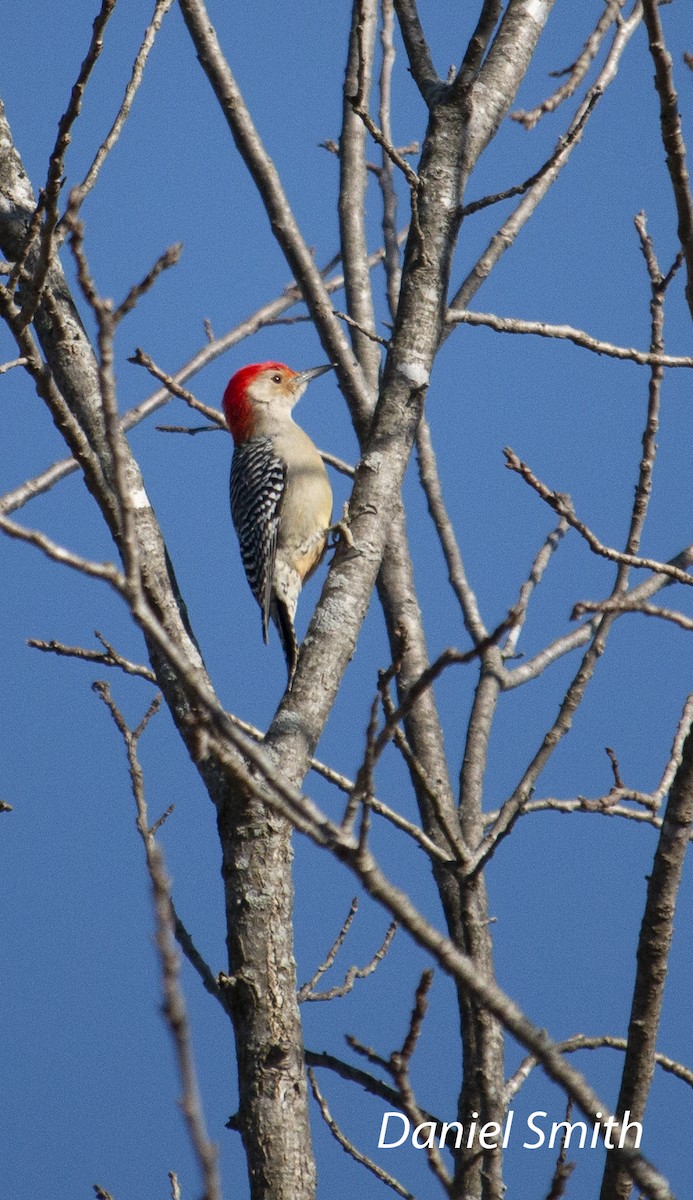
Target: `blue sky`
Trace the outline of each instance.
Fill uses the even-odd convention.
[[[28,636],[91,646],[97,628],[124,654],[141,661],[142,641],[119,601],[105,587],[53,566],[28,547],[2,540],[1,795],[15,810],[2,818],[2,887],[0,1084],[2,1173],[7,1197],[76,1200],[98,1182],[118,1200],[167,1194],[167,1170],[179,1172],[185,1198],[198,1195],[198,1179],[176,1104],[178,1085],[160,1001],[148,888],[122,744],[89,684],[105,670],[40,654],[25,645]],[[504,463],[502,446],[511,445],[550,486],[570,493],[579,513],[608,544],[623,544],[638,469],[648,370],[559,343],[460,327],[436,362],[427,407],[447,501],[487,625],[504,617],[554,517]],[[169,243],[183,241],[183,257],[121,327],[117,343],[119,402],[125,411],[153,391],[144,372],[126,361],[138,345],[172,372],[205,343],[204,319],[220,334],[282,291],[290,276],[174,6],[163,25],[128,125],[83,210],[90,264],[101,291],[119,300]],[[642,208],[665,270],[677,251],[675,214],[658,133],[658,110],[644,30],[638,31],[561,179],[472,303],[482,311],[575,325],[605,339],[646,349],[649,333],[648,282],[631,218]],[[524,817],[487,871],[500,984],[556,1039],[578,1032],[624,1035],[630,1005],[635,949],[655,833],[633,822],[549,814]],[[263,647],[258,612],[242,574],[228,509],[229,441],[223,437],[189,439],[157,433],[151,419],[131,434],[214,685],[228,710],[266,727],[281,696],[285,671],[277,639]],[[209,0],[217,31],[318,263],[337,251],[337,162],[318,143],[338,136],[349,6],[255,4],[246,13]],[[607,792],[612,781],[604,745],[615,747],[625,781],[642,790],[656,786],[692,679],[689,634],[644,616],[618,621],[571,735],[552,759],[536,794],[566,798]],[[161,836],[178,909],[215,972],[226,967],[222,886],[213,810],[165,713],[155,719],[140,744],[151,817],[176,804]],[[96,4],[73,0],[69,29],[59,6],[28,0],[4,13],[6,56],[2,97],[33,186],[43,182],[58,123],[87,44]],[[345,1055],[344,1031],[388,1052],[403,1038],[423,954],[399,934],[379,971],[341,1002],[305,1006],[306,1045]],[[691,541],[690,382],[687,372],[670,370],[665,380],[655,486],[642,552],[665,560]],[[247,1195],[239,1138],[223,1128],[236,1103],[230,1027],[185,963],[183,973],[209,1130],[220,1146],[225,1195]],[[512,790],[552,719],[578,662],[572,655],[536,683],[503,697],[493,735],[486,791],[492,809]],[[114,117],[149,8],[120,4],[112,19],[66,162],[68,186],[80,180]],[[346,872],[304,841],[296,841],[298,979],[309,977],[342,923],[356,885]],[[533,604],[520,647],[528,657],[567,628],[574,600],[606,596],[614,574],[571,533],[561,547]],[[389,662],[381,614],[375,600],[318,753],[352,776],[358,765],[377,669]],[[2,377],[2,492],[65,455],[59,436],[29,384],[16,369]],[[410,535],[431,653],[468,643],[412,467],[405,486]],[[458,1083],[455,1015],[450,982],[438,975],[413,1074],[421,1102],[452,1120]],[[529,176],[551,151],[575,106],[570,102],[529,133],[507,121],[475,170],[467,200],[504,188]],[[302,369],[324,358],[313,328],[302,323],[271,327],[211,365],[190,384],[201,400],[218,405],[226,380],[242,363],[272,357]],[[74,475],[19,516],[79,552],[109,558],[113,549],[82,483]],[[693,1119],[693,1097],[684,1083],[656,1073],[642,1147],[682,1193],[691,1173],[677,1136]],[[681,891],[659,1049],[691,1063],[690,870]],[[517,103],[531,107],[555,86],[547,73],[572,61],[602,8],[558,1]],[[297,416],[320,446],[354,462],[356,443],[341,396],[329,375],[311,385]],[[382,1106],[322,1072],[321,1083],[333,1112],[366,1153],[374,1154]],[[338,1149],[315,1117],[321,1195],[380,1196],[383,1189]],[[441,919],[427,864],[411,845],[377,829],[373,837],[387,871],[406,883],[429,916]],[[471,33],[456,4],[420,4],[437,67],[444,75]],[[456,667],[437,686],[454,779],[475,675]],[[393,124],[398,143],[423,137],[426,115],[398,45]],[[513,1195],[543,1196],[555,1155],[511,1149],[507,1174]],[[340,965],[368,960],[383,936],[388,917],[364,898]],[[461,281],[508,208],[481,213],[464,224],[452,283]],[[685,3],[663,9],[689,135],[691,74],[683,65]],[[616,1100],[621,1058],[607,1050],[575,1057],[608,1104]],[[515,1102],[518,1123],[535,1108],[562,1119],[564,1101],[537,1071]],[[669,353],[689,352],[690,330],[680,275],[670,289],[666,328]],[[433,1194],[420,1154],[398,1150],[380,1160],[413,1190]],[[379,794],[414,817],[405,772],[391,756],[376,776]],[[134,725],[152,699],[148,684],[113,676],[113,694]],[[582,1151],[570,1196],[593,1196],[601,1170],[601,1151]],[[367,203],[370,245],[380,245],[378,193],[373,182]],[[308,588],[298,612],[301,633],[319,594],[321,575]],[[313,778],[309,790],[334,815],[339,797]],[[661,601],[690,613],[690,597],[680,588]],[[173,401],[164,419],[186,423],[189,414]],[[1,360],[16,356],[3,332]],[[340,504],[347,484],[333,479]],[[509,1044],[509,1070],[521,1053]]]

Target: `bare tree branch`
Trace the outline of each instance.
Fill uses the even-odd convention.
[[[616,1111],[620,1115],[628,1110],[635,1121],[642,1120],[652,1080],[656,1058],[656,1045],[678,889],[693,822],[693,733],[689,730],[683,748],[682,759],[673,782],[651,871],[648,877],[647,897],[638,944],[637,969],[628,1032],[628,1042]],[[632,1185],[630,1176],[611,1151],[607,1156],[600,1200],[629,1200]]]
[[[613,599],[600,602],[580,601],[575,604],[571,615],[575,620],[589,613],[638,613],[642,615],[657,617],[671,622],[688,631],[693,630],[693,619],[680,612],[645,602],[636,602],[625,600]]]
[[[383,202],[383,232],[385,255],[386,288],[390,315],[394,320],[398,302],[401,279],[401,271],[397,224],[397,197],[393,175],[393,165],[391,157],[383,150],[378,176]],[[394,35],[394,0],[381,0],[382,19],[381,30],[382,61],[379,83],[380,98],[379,107],[379,121],[384,137],[389,144],[393,143],[391,120],[392,102],[392,75],[395,58]]]
[[[575,514],[570,497],[563,493],[554,492],[541,482],[526,464],[522,462],[512,449],[506,448],[504,452],[509,469],[517,472],[537,493],[548,504],[573,528],[581,535],[595,553],[612,561],[628,566],[651,571],[668,576],[671,580],[688,585],[693,584],[693,577],[678,567],[668,563],[618,551],[603,544],[596,536]]]
[[[174,1043],[182,1087],[181,1106],[204,1183],[206,1200],[221,1200],[221,1187],[218,1171],[216,1147],[208,1140],[197,1081],[185,1002],[179,983],[179,963],[174,944],[174,927],[169,883],[161,850],[149,825],[143,775],[137,754],[138,742],[148,723],[159,707],[160,697],[156,696],[136,730],[129,729],[106,683],[94,683],[94,689],[107,707],[124,743],[127,755],[132,791],[137,809],[137,827],[144,846],[156,921],[156,941],[160,962],[164,1000],[164,1012]]]
[[[0,375],[6,373],[10,370],[16,367],[23,367],[28,365],[28,359],[21,357],[10,361],[8,361],[0,365]]]
[[[448,319],[452,323],[460,323],[491,328],[497,332],[516,334],[527,334],[550,338],[568,340],[574,344],[598,354],[647,366],[659,366],[669,368],[682,368],[689,369],[693,367],[693,357],[667,355],[642,351],[633,348],[621,347],[595,338],[585,332],[566,325],[552,325],[542,322],[497,317],[492,314],[456,310],[451,312]]]
[[[568,1100],[566,1107],[565,1120],[566,1124],[561,1140],[561,1145],[550,1187],[545,1200],[561,1200],[566,1192],[567,1183],[577,1163],[567,1161],[566,1147],[568,1138],[568,1124],[572,1115],[572,1101]]]
[[[421,1031],[428,1005],[427,997],[433,980],[433,971],[429,969],[422,974],[417,988],[408,1031],[400,1050],[392,1053],[389,1060],[389,1068],[396,1086],[401,1096],[401,1106],[414,1127],[423,1123],[423,1113],[417,1102],[410,1075],[410,1065]],[[451,1196],[452,1177],[445,1164],[440,1150],[436,1145],[434,1139],[429,1139],[425,1145],[429,1167],[446,1192]]]
[[[383,1100],[389,1105],[398,1107],[402,1099],[396,1089],[369,1073],[326,1052],[317,1053],[307,1048],[306,1053],[306,1062],[311,1066],[324,1068],[330,1070],[344,1080],[354,1083],[363,1088],[366,1092]],[[431,1121],[437,1126],[441,1125],[443,1121],[422,1109],[425,1121]],[[355,1040],[348,1037],[347,1040],[350,1044]]]
[[[82,182],[71,190],[69,201],[72,212],[77,215],[84,200],[95,184],[104,161],[118,140],[132,107],[136,93],[142,81],[146,62],[164,18],[174,0],[156,0],[153,14],[134,62],[130,79],[126,87],[122,103],[111,129],[99,148],[95,157]]]
[[[32,638],[27,639],[27,646],[64,657],[71,657],[96,664],[119,668],[127,674],[139,676],[154,684],[156,680],[153,670],[143,665],[132,662],[122,657],[112,646],[108,644],[99,632],[95,630],[95,635],[104,645],[104,651],[98,651],[76,646],[68,646],[53,639],[48,641]]]
[[[530,659],[510,669],[504,669],[502,676],[502,685],[504,690],[511,690],[527,681],[538,677],[546,668],[566,654],[588,642],[592,636],[597,620],[596,616],[577,629],[560,637]],[[672,581],[668,575],[654,574],[648,579],[628,591],[623,603],[639,605],[666,586],[670,586]],[[693,564],[693,544],[670,559],[668,564],[684,571]]]
[[[343,983],[323,992],[315,992],[315,986],[326,972],[333,964],[337,954],[343,943],[358,905],[355,897],[347,918],[325,959],[316,970],[310,980],[299,989],[298,996],[299,1002],[308,1001],[326,1001],[347,995],[352,989],[356,980],[366,978],[372,974],[386,955],[396,931],[396,923],[392,922],[389,926],[383,941],[367,964],[362,967],[350,966],[345,975]]]
[[[584,130],[583,115],[587,109],[594,111],[594,97],[599,98],[614,79],[622,56],[642,17],[641,0],[637,0],[629,17],[621,22],[604,65],[597,79],[573,117],[559,154],[550,170],[542,173],[537,181],[524,196],[514,211],[493,236],[487,247],[456,292],[450,304],[450,311],[464,310],[499,260],[514,242],[519,233],[556,180],[583,136]],[[582,122],[582,129],[579,135],[570,140],[570,131]],[[451,330],[447,324],[442,334],[444,340]]]
[[[56,142],[50,157],[47,180],[36,211],[45,210],[44,222],[40,228],[39,246],[30,281],[25,289],[21,307],[20,327],[30,325],[36,315],[50,267],[54,249],[54,237],[59,219],[58,203],[61,191],[65,155],[71,140],[72,127],[80,115],[84,90],[103,48],[103,37],[106,25],[115,8],[116,0],[102,0],[100,11],[94,21],[90,45],[71,93],[70,102],[59,122]],[[35,238],[39,233],[39,228],[33,220],[17,263],[21,268],[25,266]]]
[[[372,409],[377,388],[381,356],[377,345],[371,339],[375,336],[376,324],[365,228],[365,202],[367,183],[365,156],[366,132],[359,108],[368,103],[371,86],[377,18],[377,0],[357,0],[353,5],[347,64],[344,83],[341,132],[339,144],[339,161],[340,175],[338,208],[348,316],[353,348],[372,397],[370,404]]]
[[[406,1200],[415,1200],[414,1196],[397,1180],[371,1159],[356,1148],[339,1127],[330,1112],[327,1102],[320,1091],[313,1069],[309,1067],[308,1074],[314,1097],[319,1107],[322,1117],[333,1136],[342,1147],[354,1160],[367,1168],[380,1181]]]
[[[549,176],[555,166],[565,159],[565,153],[580,137],[593,108],[601,97],[601,89],[595,87],[590,93],[585,104],[581,108],[579,113],[567,132],[558,142],[553,152],[540,168],[522,183],[463,205],[461,211],[464,219],[490,206],[526,193],[539,184],[544,177]]]
[[[476,76],[488,47],[492,35],[501,13],[502,7],[500,0],[483,0],[477,24],[464,56],[455,84],[460,90],[467,87]]]
[[[421,483],[425,493],[429,511],[442,547],[448,570],[448,578],[461,607],[466,628],[476,646],[489,635],[481,617],[476,596],[467,578],[462,558],[451,521],[446,510],[429,425],[423,416],[417,432],[417,453]]]
[[[555,92],[538,106],[528,111],[518,110],[510,114],[510,118],[520,123],[530,131],[544,115],[554,111],[565,100],[571,97],[580,85],[596,56],[610,28],[618,19],[625,0],[606,0],[604,10],[595,27],[587,39],[580,54],[572,65],[564,71],[551,73],[556,75],[567,74],[568,78]]]
[[[686,152],[684,143],[677,95],[674,83],[672,61],[666,46],[657,0],[643,0],[643,16],[647,30],[650,51],[655,69],[655,84],[660,100],[661,135],[678,216],[678,237],[685,257],[687,273],[686,294],[690,311],[693,317],[693,198],[686,162]]]
[[[515,654],[519,637],[523,628],[532,596],[539,585],[553,555],[557,549],[568,528],[568,523],[562,518],[554,530],[549,534],[534,560],[527,579],[522,585],[516,607],[517,618],[511,628],[505,643],[503,652],[506,659]]]
[[[394,5],[408,58],[412,75],[424,99],[429,106],[440,97],[442,83],[435,69],[417,11],[416,0],[394,0]]]
[[[563,1053],[567,1054],[583,1050],[610,1048],[625,1052],[628,1044],[627,1039],[614,1037],[608,1035],[589,1037],[581,1033],[559,1044]],[[506,1104],[509,1105],[537,1063],[533,1056],[527,1056],[506,1083]],[[693,1088],[693,1070],[663,1054],[656,1052],[655,1059],[658,1065]]]
[[[223,429],[228,429],[222,413],[217,409],[202,403],[173,377],[169,375],[158,367],[151,358],[139,346],[129,361],[136,365],[143,366],[151,374],[162,383],[170,394],[183,400],[189,407],[205,416],[211,425]]]

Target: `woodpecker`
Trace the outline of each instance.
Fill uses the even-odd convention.
[[[230,380],[223,396],[223,410],[234,441],[230,481],[231,510],[247,580],[262,612],[263,638],[267,644],[270,616],[278,631],[287,663],[289,689],[292,685],[299,653],[293,620],[301,587],[319,563],[325,551],[332,512],[333,497],[322,457],[306,433],[294,423],[291,412],[310,381],[332,368],[332,363],[298,372],[281,363],[272,361],[244,366]]]

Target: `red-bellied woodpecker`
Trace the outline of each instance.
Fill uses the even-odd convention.
[[[223,410],[235,444],[231,468],[230,489],[232,516],[249,585],[262,611],[263,637],[267,643],[269,617],[275,622],[283,647],[288,669],[288,687],[292,686],[298,655],[294,619],[300,588],[319,563],[325,550],[332,512],[332,493],[321,456],[308,435],[293,422],[291,411],[311,380],[332,368],[328,365],[297,372],[281,363],[271,361],[245,366],[232,377],[224,393]]]

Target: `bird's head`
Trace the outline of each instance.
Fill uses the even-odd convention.
[[[269,413],[288,416],[310,381],[332,368],[332,363],[297,372],[280,362],[269,361],[242,367],[230,380],[224,393],[223,408],[227,423],[236,443],[241,442],[252,436],[259,416],[263,410]]]

